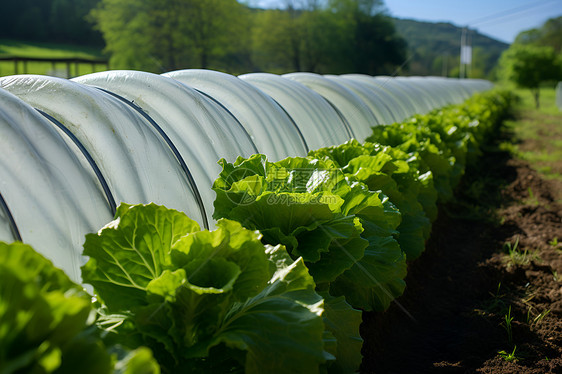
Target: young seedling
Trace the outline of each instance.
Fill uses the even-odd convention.
[[[506,295],[504,294],[500,294],[501,284],[501,282],[499,282],[495,293],[489,292],[489,293],[492,297],[492,298],[489,302],[486,308],[488,310],[491,312],[499,312],[505,310],[506,306],[504,301],[501,299]]]
[[[489,292],[490,298],[485,301],[481,304],[481,308],[475,308],[474,311],[479,315],[488,315],[493,314],[500,313],[507,309],[505,302],[504,303],[503,298],[506,294],[500,293],[502,283],[500,281],[495,292]]]
[[[504,350],[499,351],[498,353],[504,360],[508,362],[520,360],[522,359],[521,357],[515,354],[516,348],[516,346],[514,346],[513,351],[510,353],[509,353]]]
[[[511,316],[511,306],[509,306],[508,311],[508,313],[504,316],[504,320],[501,325],[506,331],[508,335],[508,341],[510,346],[513,345],[513,341],[512,322],[514,318],[514,317]]]
[[[519,242],[519,236],[517,236],[513,245],[512,244],[511,242],[505,242],[503,246],[504,253],[505,252],[509,253],[517,251],[518,246]]]
[[[529,197],[528,198],[525,202],[526,204],[533,205],[535,206],[539,204],[539,202],[537,198],[535,196],[530,186],[528,189],[528,193]]]
[[[558,239],[557,237],[554,238],[547,243],[553,248],[560,253],[562,253],[562,246],[559,244],[561,244]]]

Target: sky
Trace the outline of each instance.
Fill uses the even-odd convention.
[[[401,18],[406,18],[434,22],[449,22],[459,26],[466,26],[481,33],[507,43],[512,43],[519,32],[533,28],[539,27],[548,19],[562,15],[562,0],[418,0],[383,0],[390,16]],[[284,0],[253,0],[254,5],[273,8],[282,6]]]

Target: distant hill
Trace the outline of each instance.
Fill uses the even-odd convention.
[[[439,75],[458,76],[459,68],[460,43],[462,28],[449,23],[437,23],[425,22],[408,19],[395,19],[394,20],[397,31],[408,43],[410,55],[409,68],[406,74],[411,75]],[[473,64],[470,77],[493,79],[493,70],[500,55],[510,45],[471,30],[470,34],[473,53]]]

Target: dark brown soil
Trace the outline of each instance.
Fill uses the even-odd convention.
[[[557,244],[557,237],[562,243],[562,205],[559,201],[562,184],[556,181],[544,180],[525,162],[513,159],[506,153],[490,149],[482,158],[479,169],[468,170],[457,192],[457,201],[441,206],[426,251],[421,257],[410,264],[406,292],[385,313],[365,313],[361,332],[364,339],[362,373],[562,373],[562,244]],[[509,361],[497,352],[512,353],[515,346],[515,359]],[[511,318],[511,340],[506,327],[506,316]]]

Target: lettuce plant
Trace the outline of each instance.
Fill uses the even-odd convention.
[[[328,290],[334,296],[344,296],[353,307],[365,310],[384,310],[394,298],[403,292],[406,269],[404,256],[393,236],[401,219],[399,212],[384,194],[370,190],[362,183],[349,181],[333,161],[302,158],[290,158],[274,163],[267,161],[264,155],[254,155],[247,159],[239,158],[233,165],[223,160],[218,162],[224,167],[213,187],[217,194],[214,218],[224,217],[239,221],[247,228],[260,230],[264,235],[263,240],[270,244],[282,243],[293,258],[303,257],[320,290]]]
[[[493,90],[488,92],[476,94],[463,103],[438,109],[423,115],[416,115],[402,123],[395,123],[391,125],[373,127],[373,133],[366,141],[392,146],[407,153],[417,153],[422,161],[420,172],[424,173],[429,170],[432,172],[435,186],[441,202],[449,201],[453,195],[453,190],[458,184],[468,162],[474,162],[480,154],[479,148],[501,122],[502,118],[506,116],[513,98],[509,92]]]
[[[228,220],[219,220],[215,231],[201,231],[198,224],[182,213],[152,204],[131,206],[123,203],[117,210],[116,219],[95,234],[87,235],[83,253],[91,258],[82,268],[83,280],[92,285],[102,304],[106,330],[113,333],[112,339],[130,348],[146,345],[152,349],[164,373],[211,372],[280,373],[284,372],[315,373],[324,362],[334,357],[324,349],[323,299],[315,291],[315,283],[301,259],[292,260],[282,246],[263,246],[260,232],[244,229],[239,223]]]
[[[382,191],[399,210],[403,219],[397,229],[398,233],[397,239],[408,260],[412,260],[418,257],[425,248],[425,242],[429,236],[431,225],[431,219],[435,219],[437,214],[436,205],[437,193],[433,186],[433,180],[431,171],[421,174],[418,169],[419,165],[415,155],[410,155],[398,149],[371,143],[361,144],[354,139],[341,145],[323,148],[309,153],[309,158],[329,159],[335,162],[344,174],[352,180],[363,182],[372,191]]]
[[[455,167],[456,163],[456,159],[451,151],[446,145],[438,134],[423,126],[416,123],[417,119],[415,118],[400,124],[396,123],[391,125],[373,127],[373,133],[366,141],[394,147],[406,153],[415,153],[422,160],[420,172],[425,173],[430,170],[433,175],[434,185],[438,193],[438,198],[440,202],[445,202],[451,200],[453,196],[453,182],[458,176],[462,175],[462,169]]]
[[[107,373],[138,374],[160,374],[159,367],[152,357],[151,351],[143,347],[130,353],[118,347],[106,347],[100,336],[100,332],[93,324],[94,311],[90,296],[78,285],[72,282],[61,269],[55,268],[51,262],[33,250],[30,246],[20,243],[7,244],[0,242],[0,374],[19,373],[80,373],[103,374]]]

